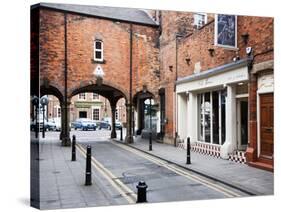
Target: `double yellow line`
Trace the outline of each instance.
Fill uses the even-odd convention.
[[[92,156],[91,159],[91,163],[95,168],[97,170],[105,177],[108,181],[120,194],[123,197],[127,200],[129,204],[133,204],[136,203],[137,197],[135,193],[127,186],[122,182],[111,172],[107,169],[99,162]],[[76,146],[79,152],[86,158],[86,151],[80,144],[76,144]]]
[[[237,197],[241,197],[242,195],[222,186],[212,182],[212,181],[194,174],[192,174],[186,170],[184,170],[174,165],[170,164],[166,161],[153,156],[149,155],[138,150],[132,148],[123,144],[119,144],[115,142],[111,142],[115,145],[128,151],[132,152],[132,153],[142,157],[156,164],[166,168],[180,175],[203,185],[220,193],[221,193],[227,197],[232,197],[230,198]]]

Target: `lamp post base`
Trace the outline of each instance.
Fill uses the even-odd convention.
[[[69,137],[66,137],[62,138],[62,146],[71,146],[71,139]]]
[[[132,135],[126,135],[125,142],[126,143],[134,143],[134,139]]]

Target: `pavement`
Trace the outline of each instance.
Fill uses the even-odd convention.
[[[184,168],[192,171],[207,177],[218,181],[242,191],[248,193],[252,195],[274,195],[274,175],[272,172],[266,171],[235,162],[193,152],[191,152],[191,164],[187,165],[186,162],[186,150],[172,146],[172,145],[157,142],[153,140],[153,147],[152,151],[148,151],[149,147],[148,139],[144,139],[139,136],[135,138],[134,143],[128,145],[134,148],[158,157],[167,161],[178,165]],[[116,141],[121,142],[117,138]]]
[[[40,157],[40,209],[76,208],[79,207],[104,206],[111,205],[118,205],[127,204],[127,202],[108,182],[92,165],[92,172],[93,186],[85,186],[85,158],[83,158],[81,154],[77,153],[76,156],[77,160],[75,162],[71,161],[71,147],[62,147],[60,141],[57,139],[40,139],[39,153]]]
[[[171,145],[160,143],[153,141],[153,151],[148,151],[148,140],[140,137],[136,137],[133,144],[126,144],[120,141],[119,133],[117,133],[117,138],[113,140],[108,140],[111,131],[96,131],[94,132],[72,131],[71,135],[75,134],[77,138],[77,142],[84,146],[88,144],[92,144],[92,153],[97,160],[109,171],[115,176],[113,179],[118,179],[134,193],[137,193],[136,184],[141,180],[145,180],[149,186],[148,193],[148,197],[151,202],[161,202],[183,200],[209,199],[225,198],[225,196],[215,191],[176,174],[163,167],[156,165],[152,162],[129,151],[123,149],[117,146],[130,147],[155,156],[176,165],[210,179],[215,183],[223,183],[227,187],[247,195],[272,195],[274,192],[274,173],[251,167],[247,165],[234,162],[192,152],[191,153],[191,165],[186,165],[186,151]],[[50,209],[116,205],[128,204],[128,200],[121,195],[120,193],[96,167],[92,166],[92,172],[93,186],[85,186],[85,158],[77,151],[75,162],[71,161],[71,148],[62,147],[58,138],[59,132],[48,132],[46,139],[41,139],[38,146],[39,154],[33,158],[39,157],[39,164],[36,162],[32,170],[36,171],[39,167],[40,179],[33,182],[40,185],[40,190],[35,192],[39,192],[40,196],[40,209]],[[191,187],[194,192],[189,193]]]

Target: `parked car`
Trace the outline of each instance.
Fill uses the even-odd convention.
[[[36,122],[36,120],[31,121],[30,124],[31,131],[35,131],[36,127],[36,124],[37,124],[37,129],[38,127],[40,131],[43,131],[43,120],[42,116],[40,116],[37,121],[37,123]],[[45,131],[52,131],[56,130],[56,124],[49,120],[48,122],[46,118],[44,118],[44,127]]]
[[[115,123],[115,127],[118,131],[119,130],[123,127],[122,126],[121,122],[117,121]]]
[[[50,118],[48,122],[48,124],[52,126],[53,128],[53,130],[60,131],[61,129],[61,118]]]
[[[48,121],[43,124],[46,126],[46,131],[56,131],[56,123],[52,120],[49,119]]]
[[[101,121],[97,122],[97,128],[101,130],[102,129],[106,129],[111,130],[111,126],[108,122],[104,121]]]
[[[88,130],[93,129],[91,130],[96,130],[96,123],[93,122],[95,121],[85,118],[79,118],[81,119],[77,119],[74,123],[73,121],[73,127],[75,130],[79,129],[84,130]]]

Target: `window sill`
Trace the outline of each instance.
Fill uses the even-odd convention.
[[[101,60],[103,61],[92,59],[91,60],[93,64],[105,64],[106,62],[106,60]]]

